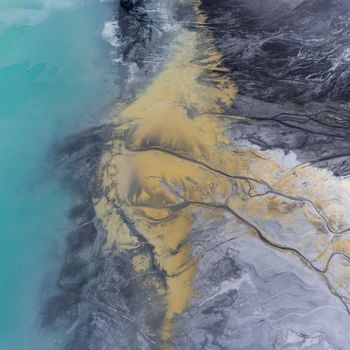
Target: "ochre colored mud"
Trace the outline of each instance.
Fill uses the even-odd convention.
[[[166,298],[167,309],[161,334],[165,349],[169,343],[176,316],[184,312],[194,294],[193,281],[196,274],[196,257],[192,256],[189,237],[198,207],[230,213],[246,225],[248,234],[258,237],[271,246],[298,255],[303,263],[320,275],[330,286],[334,285],[333,292],[338,296],[337,287],[345,283],[339,274],[335,279],[327,270],[330,261],[336,253],[350,254],[350,245],[346,235],[341,236],[349,224],[349,217],[345,209],[350,207],[350,187],[348,182],[337,180],[325,171],[291,162],[278,152],[263,152],[250,146],[234,145],[226,133],[228,123],[233,128],[235,119],[243,117],[230,115],[226,112],[233,102],[237,91],[233,82],[225,76],[225,70],[222,66],[222,58],[216,50],[211,35],[200,27],[205,25],[206,18],[199,10],[199,3],[195,1],[194,6],[197,15],[196,30],[182,28],[172,46],[173,56],[152,83],[129,105],[121,107],[114,120],[115,124],[114,137],[103,157],[98,180],[103,189],[103,197],[96,199],[96,210],[107,233],[107,249],[115,249],[115,254],[136,251],[140,244],[138,240],[120,215],[119,208],[123,208],[125,214],[145,240],[153,246],[155,261],[167,277],[166,286],[157,286],[160,297]],[[135,274],[148,270],[151,263],[149,257],[137,254],[133,259]]]

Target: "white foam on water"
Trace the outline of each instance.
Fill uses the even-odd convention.
[[[113,49],[110,54],[111,54],[113,63],[122,64],[123,60],[121,55],[119,49],[121,45],[121,40],[119,36],[119,25],[118,21],[107,21],[105,23],[101,33],[102,34],[102,38],[113,47]],[[101,0],[99,1],[105,2],[109,1],[107,0]]]
[[[120,47],[120,41],[118,38],[118,34],[119,26],[117,21],[109,21],[105,23],[102,32],[102,36],[105,41],[109,43],[114,47],[116,48]]]

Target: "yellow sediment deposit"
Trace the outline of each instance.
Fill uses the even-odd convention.
[[[98,201],[97,206],[99,215],[108,233],[108,247],[115,245],[118,249],[134,249],[138,242],[123,224],[112,205],[123,206],[137,228],[154,248],[157,262],[168,276],[166,297],[168,306],[163,327],[163,339],[165,344],[170,337],[172,321],[176,315],[184,311],[193,293],[192,282],[196,269],[193,265],[180,273],[176,273],[192,258],[188,236],[191,231],[193,218],[190,208],[177,213],[177,206],[182,205],[184,201],[211,201],[220,203],[231,193],[231,182],[224,177],[208,170],[203,166],[192,162],[191,158],[210,163],[219,144],[228,142],[224,137],[224,128],[211,114],[223,112],[224,108],[231,104],[236,92],[235,86],[224,78],[217,77],[215,85],[199,82],[205,70],[216,69],[219,62],[217,52],[205,45],[205,54],[198,50],[198,33],[183,30],[178,36],[175,45],[176,54],[152,83],[132,104],[124,108],[116,118],[116,123],[124,125],[115,130],[115,135],[110,153],[105,154],[101,163],[101,178],[106,196]],[[136,271],[143,271],[142,262],[148,263],[142,258],[134,258]]]
[[[187,264],[195,260],[191,252],[190,235],[195,218],[193,207],[202,205],[204,210],[220,210],[234,215],[247,225],[247,231],[262,234],[273,246],[297,249],[314,266],[324,267],[334,251],[350,255],[350,246],[345,235],[334,240],[334,234],[348,225],[350,221],[344,208],[350,208],[350,184],[336,180],[329,173],[310,167],[296,167],[283,161],[283,157],[273,152],[263,152],[255,148],[234,145],[226,133],[228,120],[220,118],[233,103],[237,90],[233,82],[225,75],[222,60],[208,31],[199,29],[207,20],[199,9],[199,1],[194,1],[194,7],[197,14],[196,30],[181,29],[172,45],[173,56],[154,80],[130,105],[123,106],[115,117],[114,138],[102,158],[97,182],[101,185],[103,195],[95,201],[96,211],[107,234],[106,249],[114,250],[115,254],[137,251],[141,244],[120,214],[120,209],[146,241],[154,247],[154,259],[167,278],[166,287],[157,286],[160,296],[166,298],[167,309],[162,330],[162,340],[165,348],[169,345],[176,316],[185,310],[194,294],[193,281],[196,274],[196,264]],[[133,257],[135,273],[141,273],[150,268],[150,258],[141,254]],[[337,195],[339,189],[342,201],[340,206]],[[332,185],[333,190],[328,190],[325,181]],[[235,127],[233,117],[229,127]]]

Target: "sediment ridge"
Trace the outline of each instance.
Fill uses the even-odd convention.
[[[263,98],[242,85],[243,80],[234,81],[236,65],[231,67],[215,28],[224,29],[215,20],[207,1],[169,3],[122,1],[124,59],[134,73],[126,84],[125,94],[111,123],[78,136],[61,151],[62,160],[70,170],[81,191],[82,205],[71,211],[78,228],[69,235],[66,259],[59,282],[60,293],[48,303],[43,316],[44,324],[65,325],[72,333],[66,349],[331,349],[345,349],[349,338],[349,282],[350,182],[345,178],[334,175],[347,175],[347,163],[329,162],[335,158],[331,153],[315,157],[317,144],[325,137],[334,150],[346,142],[346,106],[312,100],[303,104],[289,96],[287,105],[283,99]],[[338,153],[339,158],[347,158],[346,152]],[[298,140],[303,146],[293,148]]]

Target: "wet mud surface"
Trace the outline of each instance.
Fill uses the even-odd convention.
[[[67,327],[67,349],[346,349],[349,341],[350,215],[350,184],[346,177],[349,171],[348,156],[347,67],[345,54],[348,6],[345,1],[302,1],[270,0],[263,6],[256,1],[203,1],[171,3],[122,1],[123,29],[119,34],[124,44],[124,59],[129,68],[124,99],[116,106],[116,113],[110,124],[86,132],[68,141],[60,153],[60,161],[69,171],[82,199],[82,204],[72,210],[71,217],[77,228],[68,237],[66,258],[58,283],[58,292],[43,309],[44,327]]]

